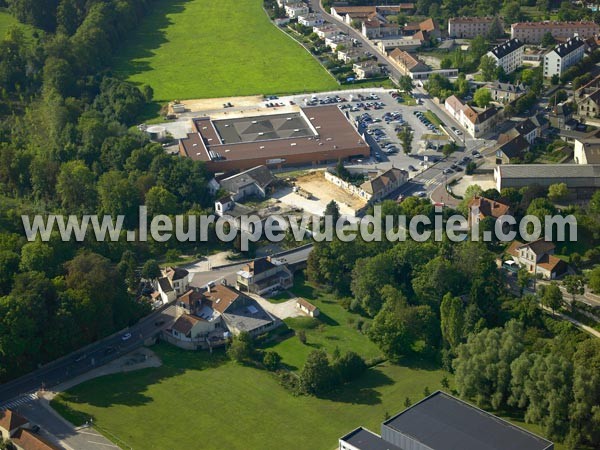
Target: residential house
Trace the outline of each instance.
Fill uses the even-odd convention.
[[[570,130],[574,129],[576,121],[572,120],[573,112],[570,107],[567,103],[559,104],[552,108],[548,115],[548,119],[551,126],[560,130],[566,129]]]
[[[369,202],[373,203],[381,200],[397,189],[408,181],[408,173],[402,169],[392,168],[367,181],[360,185],[361,196]]]
[[[497,219],[505,215],[509,214],[510,209],[509,205],[499,201],[480,196],[475,196],[469,201],[468,206],[469,209],[468,224],[470,228],[474,223],[478,223],[482,220],[489,217]]]
[[[221,180],[220,183],[220,188],[230,193],[230,198],[234,201],[240,201],[252,196],[261,198],[265,198],[267,194],[267,190],[271,184],[276,180],[267,166],[261,165],[247,170],[240,173]]]
[[[524,159],[526,152],[530,149],[530,144],[524,137],[517,133],[513,137],[513,133],[504,133],[498,137],[497,146],[495,151],[497,164],[506,164],[515,163]]]
[[[324,175],[326,180],[369,203],[373,203],[377,201],[381,200],[397,189],[408,181],[408,172],[401,169],[392,168],[382,173],[378,173],[367,181],[358,186],[351,183],[340,178],[330,170],[325,171]]]
[[[407,75],[414,79],[426,79],[431,69],[424,63],[418,60],[418,58],[403,50],[397,48],[389,53],[389,56],[402,75]]]
[[[507,252],[519,266],[524,268],[530,273],[541,276],[546,279],[554,279],[562,275],[568,271],[568,265],[562,260],[554,255],[555,245],[551,242],[541,239],[527,243],[523,243],[518,241],[514,241],[507,250]]]
[[[448,36],[452,38],[457,38],[472,39],[478,36],[487,36],[495,25],[502,29],[504,25],[502,19],[498,17],[458,17],[448,19]]]
[[[157,279],[155,283],[155,288],[160,295],[163,304],[169,303],[185,292],[186,292],[189,286],[190,278],[190,274],[186,269],[175,267],[167,267],[161,270],[162,276]]]
[[[575,91],[574,96],[574,100],[577,107],[577,116],[584,119],[587,118],[596,118],[600,116],[600,75],[589,82]]]
[[[453,95],[447,98],[444,105],[447,112],[462,126],[463,126],[472,137],[477,138],[485,134],[497,125],[503,118],[502,110],[494,106],[490,106],[486,109],[476,108],[464,103],[457,97]]]
[[[301,297],[299,297],[296,301],[296,308],[298,309],[307,315],[311,317],[317,317],[320,313],[320,311],[316,306],[309,302],[305,299]]]
[[[368,18],[362,22],[361,27],[361,32],[366,38],[371,39],[383,38],[395,36],[399,36],[399,28],[398,24],[385,21],[380,19],[376,17],[371,17],[373,18]]]
[[[362,62],[353,64],[353,70],[356,75],[356,79],[360,80],[375,77],[381,75],[381,68],[376,61],[369,60]]]
[[[302,2],[297,3],[289,3],[284,6],[286,16],[292,19],[296,19],[300,16],[305,15],[309,13],[309,8],[307,4]]]
[[[568,22],[545,21],[541,22],[522,22],[511,24],[511,38],[516,39],[528,44],[540,44],[545,34],[549,32],[555,39],[564,40],[577,36],[583,39],[587,39],[599,34],[600,28],[597,24],[592,21]]]
[[[259,295],[281,289],[287,289],[291,287],[293,283],[293,275],[287,265],[277,260],[270,257],[265,257],[255,260],[245,265],[243,269],[237,272],[236,286],[241,291],[259,294]]]
[[[337,54],[338,60],[342,61],[346,64],[352,63],[364,57],[364,52],[354,47],[346,48],[342,50],[338,50]]]
[[[325,22],[321,14],[317,13],[310,13],[298,16],[298,23],[304,26],[312,28],[316,26],[322,26]]]
[[[584,57],[585,43],[582,39],[578,37],[571,38],[566,42],[558,45],[544,56],[544,65],[543,69],[544,77],[550,78],[556,75],[560,77],[567,69],[580,61]]]
[[[353,48],[353,44],[352,40],[348,35],[344,34],[336,34],[325,39],[325,45],[335,52],[342,48],[349,49]]]
[[[17,450],[60,450],[63,448],[56,445],[39,435],[25,428],[20,428],[11,439],[11,442],[16,449]]]
[[[318,26],[313,27],[313,32],[315,32],[321,39],[325,39],[330,38],[334,36],[341,35],[343,34],[341,30],[334,25],[325,23],[324,25]]]
[[[523,64],[523,56],[524,46],[523,42],[518,39],[512,39],[495,47],[487,53],[487,56],[491,57],[496,63],[498,67],[502,67],[505,73],[510,74]]]
[[[526,93],[526,88],[522,83],[516,84],[495,82],[488,85],[487,87],[490,91],[492,98],[495,102],[507,104],[515,100]]]
[[[0,438],[5,439],[10,439],[21,428],[29,426],[29,421],[24,417],[17,413],[9,409],[4,410],[0,409]]]
[[[431,18],[427,18],[419,23],[419,31],[427,34],[428,38],[433,39],[440,39],[442,34],[438,24],[435,20]]]
[[[220,346],[230,334],[235,336],[244,331],[253,336],[261,334],[279,325],[279,321],[261,307],[256,300],[225,284],[215,284],[211,283],[204,289],[194,289],[179,299],[177,304],[179,316],[168,332],[174,338],[179,341],[201,344],[205,347]]]
[[[381,436],[362,427],[357,428],[339,439],[338,450],[447,450],[451,449],[470,450],[553,450],[553,443],[530,432],[468,403],[441,391],[437,391],[429,396],[383,422],[381,426]]]

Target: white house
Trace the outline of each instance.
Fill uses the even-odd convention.
[[[322,26],[325,22],[321,15],[317,13],[309,13],[304,15],[298,16],[298,23],[302,25],[308,27]]]
[[[566,42],[557,46],[552,50],[547,53],[544,57],[544,77],[549,78],[555,75],[561,76],[567,69],[580,61],[584,57],[585,47],[585,41],[584,41],[578,37],[575,37],[570,39]]]
[[[498,67],[502,67],[507,74],[512,72],[523,64],[524,44],[518,39],[512,39],[502,44],[497,46],[487,53],[488,56],[494,59]]]
[[[309,10],[308,6],[304,3],[296,3],[292,4],[285,4],[285,11],[286,15],[291,19],[296,19],[300,16],[308,14]]]
[[[486,109],[475,108],[464,103],[454,95],[447,98],[445,102],[445,108],[449,115],[467,130],[468,134],[474,138],[478,138],[492,129],[503,117],[502,111],[494,106],[491,106]]]

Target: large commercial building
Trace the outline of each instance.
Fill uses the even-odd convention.
[[[370,153],[369,146],[349,121],[347,116],[335,105],[304,108],[297,107],[289,112],[221,119],[213,119],[206,117],[193,119],[194,131],[179,141],[179,151],[182,156],[205,162],[211,172],[227,172],[247,169],[260,165],[265,165],[270,168],[324,164],[353,157],[368,157]]]
[[[487,36],[492,29],[492,28],[496,23],[501,30],[503,26],[502,18],[494,17],[458,17],[448,19],[448,35],[452,38],[461,38],[472,39],[478,36]]]
[[[506,74],[509,74],[521,66],[523,62],[524,46],[523,42],[518,39],[511,39],[504,43],[497,46],[487,53],[488,56],[494,59],[498,67],[502,67]]]
[[[587,39],[597,35],[600,31],[600,27],[592,21],[566,22],[545,21],[541,22],[522,22],[511,24],[511,38],[519,39],[528,44],[540,44],[545,34],[549,32],[555,39],[564,40],[577,36],[583,39]]]
[[[585,41],[580,38],[576,37],[574,38],[570,38],[567,42],[558,45],[544,56],[544,64],[543,68],[544,77],[550,78],[556,75],[560,77],[567,69],[580,61],[584,57],[585,49]]]
[[[339,439],[339,450],[518,450],[551,450],[555,447],[551,442],[441,391],[438,391],[381,424],[381,437],[361,426]]]

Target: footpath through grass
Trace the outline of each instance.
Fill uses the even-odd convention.
[[[208,98],[260,94],[276,94],[319,91],[335,89],[340,86],[315,59],[296,42],[275,27],[264,13],[261,0],[178,0],[176,1],[154,2],[150,13],[119,51],[115,63],[115,71],[134,83],[150,85],[154,90],[156,101],[165,101],[177,99]]]

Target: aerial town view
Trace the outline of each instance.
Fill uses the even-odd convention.
[[[35,0],[0,0],[0,450],[282,450],[600,450],[600,4],[585,0]]]

